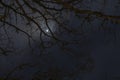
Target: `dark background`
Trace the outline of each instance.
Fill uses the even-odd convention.
[[[83,39],[82,44],[83,45],[73,45],[69,46],[72,47],[76,53],[80,53],[78,52],[84,53],[91,57],[93,59],[94,63],[94,67],[92,71],[87,73],[82,73],[76,76],[77,80],[120,80],[120,41],[119,43],[120,37],[120,24],[111,23],[109,20],[106,24],[111,29],[110,31],[106,30],[98,30],[94,32],[91,32],[87,34],[87,38]],[[37,64],[41,65],[40,67],[36,66],[29,67],[25,67],[25,69],[21,70],[16,70],[14,74],[11,75],[21,77],[25,80],[30,80],[31,77],[33,73],[40,70],[43,71],[45,70],[46,71],[51,67],[56,68],[53,66],[58,66],[64,71],[70,72],[71,71],[74,69],[74,65],[75,65],[80,62],[78,62],[74,59],[71,57],[70,57],[62,52],[57,45],[45,50],[45,51],[50,53],[46,53],[40,57],[37,53],[41,53],[40,52],[39,48],[34,47],[34,53],[36,53],[37,54],[28,54],[32,51],[26,46],[26,42],[23,38],[25,37],[17,36],[14,40],[15,45],[18,51],[20,50],[18,49],[24,48],[23,50],[18,53],[10,55],[5,56],[3,55],[0,56],[0,77],[5,77],[10,71],[14,69],[17,65],[27,63],[33,64]],[[85,0],[84,3],[83,9],[87,7],[85,6],[90,6],[89,8],[92,10],[101,12],[108,15],[120,16],[120,7],[119,4],[117,8],[114,6],[119,2],[116,0],[107,0],[105,4],[105,6],[104,8],[100,7],[103,6],[102,0]],[[72,26],[78,26],[80,21],[75,17],[71,14],[68,18],[70,20],[69,25]],[[101,21],[97,19],[93,21],[92,26],[94,29],[98,27],[95,26],[99,26],[101,22]],[[70,35],[65,36],[59,36],[65,39],[73,38],[69,36]],[[91,27],[90,25],[86,23],[85,26],[88,30],[89,32],[89,27]],[[69,79],[63,79],[66,80],[71,80]],[[78,37],[75,38],[79,38],[79,35]],[[34,46],[34,44],[31,45]],[[92,1],[94,2],[89,2]]]

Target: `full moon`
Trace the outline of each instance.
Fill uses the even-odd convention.
[[[43,20],[38,21],[40,20],[36,21],[39,23],[40,27],[41,28],[43,32],[42,31],[42,35],[41,35],[44,40],[50,40],[52,38],[52,34],[56,34],[58,26],[58,24],[53,20],[48,20],[46,25],[46,22]],[[35,39],[39,39],[41,31],[37,26],[38,25],[34,24],[32,25],[36,27],[33,29],[33,34],[31,35],[33,35]]]
[[[51,35],[51,31],[53,34],[56,30],[58,25],[57,25],[55,21],[51,20],[48,20],[47,24],[48,22],[48,24],[47,26],[45,21],[41,22],[41,24],[40,25],[43,31],[48,34]]]
[[[46,29],[45,32],[48,33],[49,31],[50,30]]]

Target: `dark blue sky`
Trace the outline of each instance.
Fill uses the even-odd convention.
[[[76,53],[82,52],[83,53],[90,54],[94,61],[94,66],[95,64],[94,70],[91,72],[86,74],[82,74],[83,76],[83,80],[119,80],[120,78],[120,35],[120,24],[116,24],[112,23],[109,21],[106,22],[106,26],[111,29],[111,31],[107,30],[99,30],[98,27],[99,27],[101,23],[101,19],[96,19],[92,22],[92,26],[87,23],[84,24],[84,29],[88,30],[87,38],[84,40],[83,41],[82,45],[73,45],[71,46]],[[24,48],[24,50],[20,52],[22,53],[20,54],[14,54],[6,56],[0,56],[0,77],[4,76],[19,64],[27,63],[34,64],[40,64],[39,66],[29,67],[25,67],[25,69],[21,71],[18,70],[14,75],[17,76],[24,76],[25,74],[24,80],[30,80],[30,76],[39,69],[41,72],[45,70],[46,71],[50,69],[51,67],[55,69],[56,67],[54,66],[59,66],[60,70],[64,72],[65,75],[65,72],[63,71],[69,72],[74,70],[76,64],[79,64],[79,60],[77,63],[76,59],[72,59],[74,58],[63,53],[57,45],[56,45],[51,48],[45,51],[50,53],[46,53],[41,57],[36,54],[28,54],[32,51],[28,49],[26,45],[26,41],[24,39],[24,35],[23,37],[19,36],[23,34],[16,36],[20,38],[14,38],[17,49],[18,48]],[[84,3],[89,5],[82,5],[83,8],[93,10],[99,11],[105,14],[112,15],[120,16],[120,7],[118,4],[116,9],[117,0],[113,2],[113,0],[106,0],[105,5],[101,5],[103,4],[103,1],[99,0],[85,0]],[[80,20],[71,13],[69,17],[68,16],[68,20],[70,20],[69,25],[72,26],[79,26],[80,22]],[[73,37],[65,36],[64,35],[58,37],[60,37],[65,39],[70,39]],[[88,33],[91,30],[88,28],[92,27],[98,31]],[[40,51],[38,48],[34,47],[35,48],[35,53],[39,53]],[[83,38],[78,36],[79,37],[75,37],[76,39],[81,38]],[[81,80],[78,76],[78,80]],[[89,1],[93,1],[92,3]]]

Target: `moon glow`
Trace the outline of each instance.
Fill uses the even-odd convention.
[[[45,21],[43,21],[41,25],[44,32],[48,34],[49,35],[51,35],[51,31],[53,33],[55,33],[57,26],[56,22],[52,20],[49,20],[46,25]]]

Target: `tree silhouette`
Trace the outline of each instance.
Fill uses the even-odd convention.
[[[15,47],[14,43],[16,35],[24,36],[26,41],[27,41],[32,53],[35,53],[35,45],[40,51],[40,55],[44,54],[44,51],[46,54],[48,49],[57,45],[63,53],[73,57],[72,58],[77,62],[78,60],[78,65],[77,63],[76,68],[72,71],[65,72],[65,70],[63,69],[55,68],[57,67],[51,68],[46,72],[42,72],[38,71],[33,78],[33,80],[47,80],[45,79],[52,80],[62,80],[65,76],[69,76],[73,80],[74,76],[78,75],[78,74],[91,71],[93,68],[94,63],[92,59],[91,60],[89,52],[84,53],[81,51],[76,51],[77,48],[77,50],[83,46],[87,44],[89,35],[98,31],[106,31],[115,32],[111,27],[107,27],[106,24],[110,22],[114,24],[120,24],[120,16],[118,15],[113,15],[105,14],[104,12],[90,9],[89,8],[84,8],[85,0],[0,0],[0,10],[1,8],[0,15],[0,53],[3,55],[10,55],[7,53],[12,53],[19,52]],[[93,27],[94,23],[92,23],[96,20],[100,20],[100,26],[96,27]],[[78,22],[76,22],[78,25],[71,24],[72,18],[76,18]],[[102,9],[106,5],[107,1],[103,0],[102,5]],[[8,77],[13,72],[10,72],[6,79],[8,79]],[[30,66],[30,64],[28,65],[22,65],[25,66]],[[91,0],[90,3],[95,2]],[[119,5],[119,1],[117,5],[115,6]],[[72,48],[75,47],[76,49]],[[82,62],[86,61],[85,62],[85,63]]]

